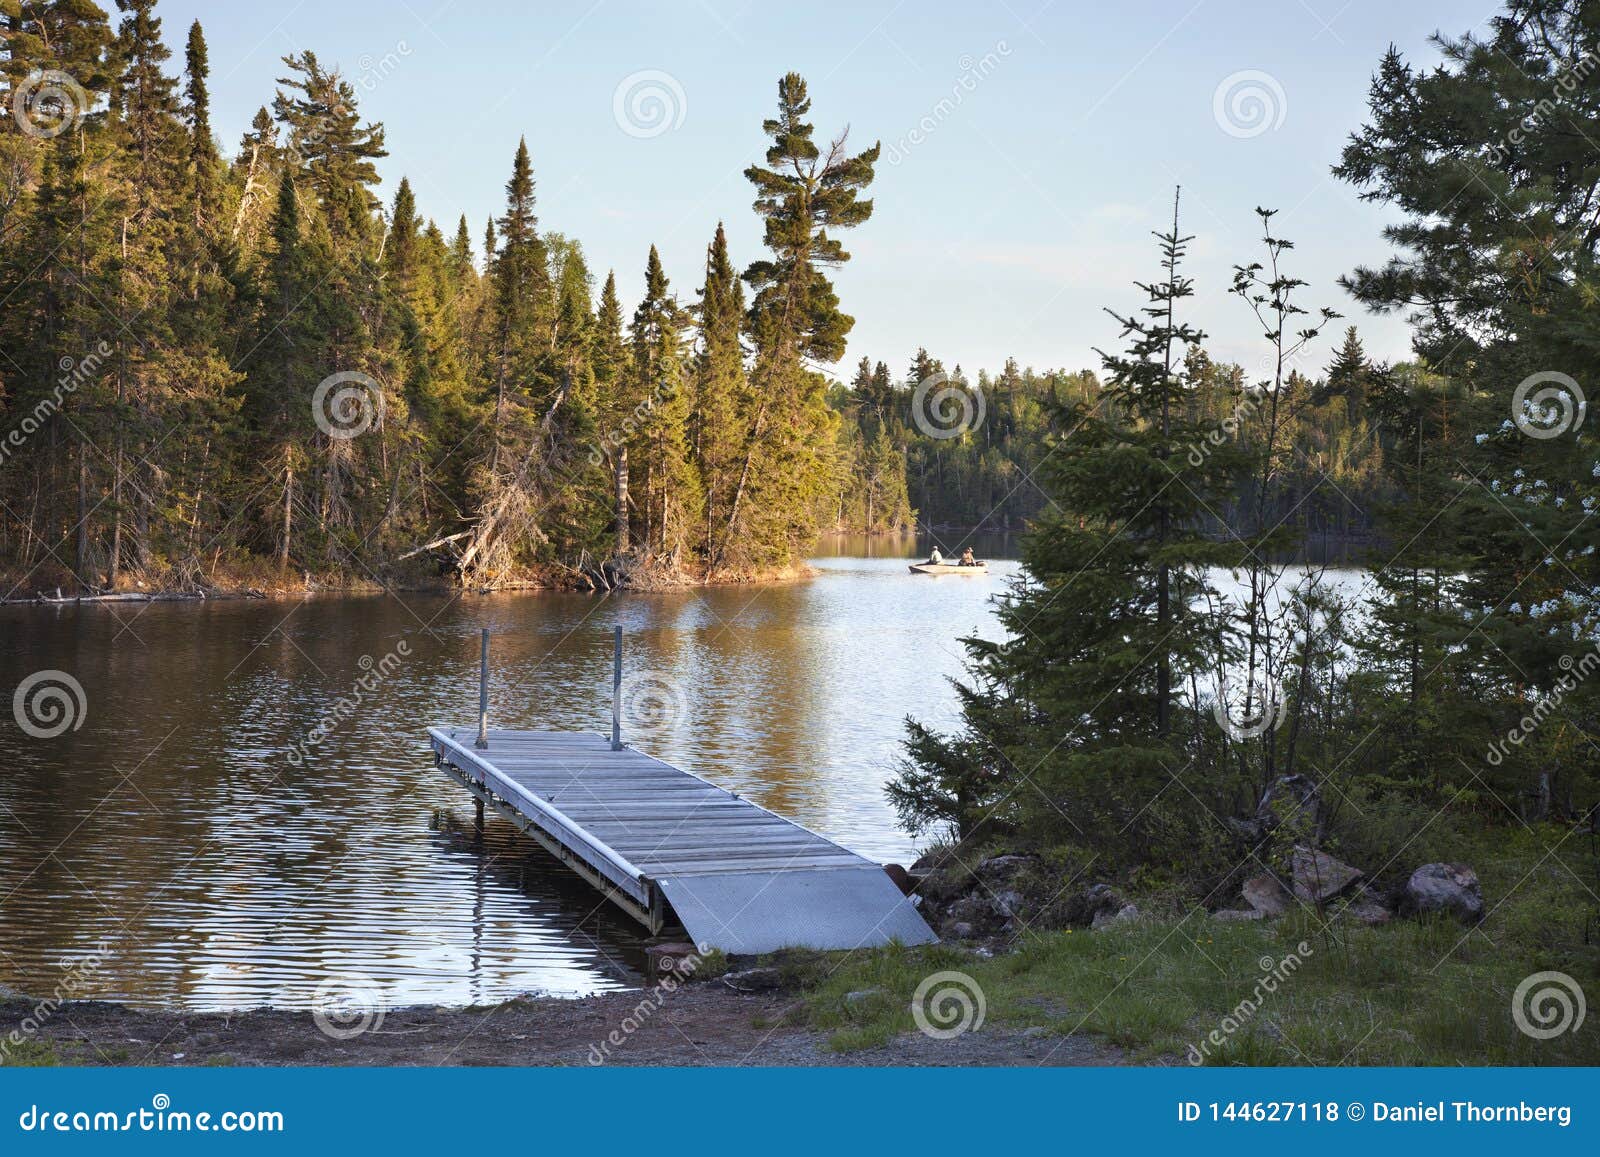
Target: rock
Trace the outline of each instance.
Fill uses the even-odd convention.
[[[1294,895],[1307,903],[1321,904],[1338,895],[1364,875],[1361,871],[1348,865],[1321,851],[1297,845],[1289,858]]]
[[[720,978],[720,983],[736,991],[745,993],[774,991],[784,987],[783,975],[780,969],[775,967],[758,967],[737,972],[729,973]]]
[[[1387,923],[1392,919],[1393,913],[1377,894],[1369,888],[1363,887],[1342,908],[1339,915],[1369,926]]]
[[[909,870],[912,875],[924,875],[939,871],[948,866],[958,866],[953,857],[956,850],[953,846],[936,846],[925,853],[912,863]]]
[[[949,905],[945,917],[950,920],[967,922],[976,926],[982,926],[995,921],[996,913],[988,898],[973,892]]]
[[[1305,824],[1311,831],[1320,831],[1323,817],[1320,793],[1316,785],[1306,776],[1296,774],[1278,777],[1267,787],[1256,809],[1256,818],[1266,831],[1273,829],[1286,819],[1298,825]]]
[[[976,867],[975,874],[986,882],[993,883],[1012,879],[1026,867],[1033,863],[1035,858],[1031,856],[1016,854],[1004,854],[983,860]]]
[[[903,895],[911,895],[915,888],[917,882],[904,866],[897,863],[884,864],[884,871],[900,890]]]
[[[1265,913],[1255,908],[1247,909],[1221,909],[1211,914],[1214,919],[1224,922],[1244,922],[1261,920],[1265,918]]]
[[[1466,923],[1476,923],[1483,918],[1484,910],[1479,880],[1472,868],[1463,864],[1432,863],[1421,866],[1412,874],[1405,888],[1403,907],[1409,913],[1418,915],[1445,912]]]
[[[1021,1031],[1019,1036],[1024,1039],[1038,1039],[1049,1035],[1050,1030],[1042,1026],[1029,1026]]]
[[[940,933],[941,939],[952,940],[959,940],[972,939],[975,935],[975,929],[971,923],[963,921],[952,921],[946,923],[942,928]]]
[[[1102,912],[1095,917],[1091,925],[1096,931],[1112,926],[1138,920],[1141,915],[1136,905],[1130,903],[1122,906],[1114,913]]]
[[[1242,896],[1252,909],[1265,917],[1277,917],[1287,911],[1292,901],[1292,896],[1279,880],[1269,873],[1262,873],[1246,880],[1241,889]]]
[[[849,992],[845,995],[845,1003],[853,1005],[861,1004],[883,994],[883,990],[877,987],[868,989]]]
[[[1260,844],[1267,835],[1266,827],[1259,819],[1240,819],[1236,817],[1224,817],[1223,822],[1227,829],[1238,839],[1243,843],[1250,845]]]
[[[681,942],[673,942],[649,946],[645,950],[650,976],[660,976],[669,974],[678,975],[687,961],[698,956],[698,950],[694,944]]]
[[[1084,898],[1097,910],[1120,907],[1122,902],[1119,894],[1111,885],[1104,883],[1095,883],[1084,890]]]
[[[993,898],[991,905],[999,915],[1008,918],[1015,918],[1022,912],[1025,901],[1023,895],[1015,890],[1007,890],[999,893]]]

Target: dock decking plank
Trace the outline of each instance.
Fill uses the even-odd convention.
[[[877,865],[810,830],[714,784],[630,747],[613,750],[607,737],[584,733],[490,729],[487,748],[475,747],[476,729],[469,727],[430,727],[430,741],[440,765],[580,871],[656,932],[670,904],[696,940],[732,951],[766,951],[780,946],[857,947],[897,937],[912,944],[933,941],[932,932]]]

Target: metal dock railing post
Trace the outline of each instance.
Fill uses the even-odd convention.
[[[489,669],[488,665],[489,643],[489,628],[483,628],[481,634],[479,703],[479,729],[475,744],[476,748],[484,749],[488,748],[488,731],[487,727],[488,705],[488,687]]]
[[[619,624],[614,630],[613,694],[611,750],[617,751],[623,748],[620,735],[622,663],[622,628]]]

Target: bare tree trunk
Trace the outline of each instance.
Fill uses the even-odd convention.
[[[87,493],[88,487],[87,446],[80,441],[77,498],[76,575],[81,586],[89,586],[85,577],[88,569],[88,551],[89,547],[88,526],[89,513]]]
[[[115,464],[113,495],[114,516],[112,540],[108,572],[108,588],[112,590],[116,589],[121,560],[123,514],[122,505],[123,473],[124,473],[122,436],[119,432]]]
[[[629,549],[629,484],[627,450],[626,445],[622,444],[618,448],[615,460],[616,525],[615,553],[619,556],[625,555]]]
[[[292,524],[292,502],[294,482],[294,475],[292,467],[286,463],[279,564],[280,568],[287,568],[289,559]]]

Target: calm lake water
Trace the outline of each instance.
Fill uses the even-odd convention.
[[[479,628],[493,630],[490,720],[504,727],[609,729],[611,628],[625,628],[627,672],[649,671],[657,696],[640,704],[624,738],[878,860],[909,860],[916,852],[883,797],[909,714],[945,726],[956,717],[949,677],[961,673],[960,635],[997,633],[989,601],[1017,566],[1000,560],[986,577],[926,578],[909,574],[904,559],[925,554],[927,541],[846,539],[825,544],[816,579],[786,585],[595,597],[547,593],[0,608],[0,692],[46,668],[68,672],[86,693],[81,726],[51,739],[28,736],[5,711],[0,726],[0,984],[47,996],[71,970],[75,995],[198,1009],[307,1006],[330,973],[369,976],[390,1004],[488,1002],[521,993],[577,995],[640,984],[643,956],[638,927],[505,824],[491,818],[481,845],[473,836],[471,798],[433,769],[425,726],[474,721]],[[392,654],[395,670],[298,765],[290,757],[338,698]],[[979,555],[1000,559],[1015,552],[1000,536],[973,536]]]

